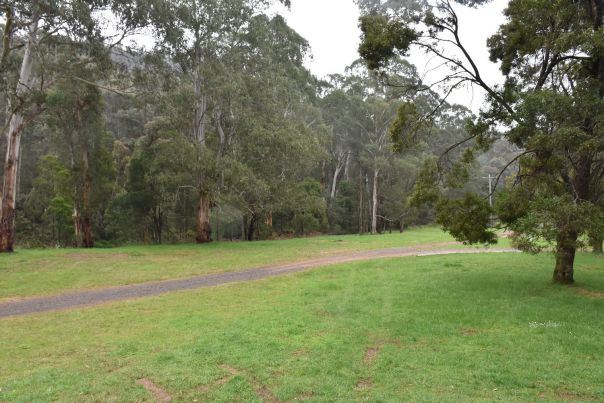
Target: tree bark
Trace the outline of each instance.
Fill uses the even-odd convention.
[[[0,252],[12,252],[14,247],[15,216],[18,172],[21,141],[21,137],[25,126],[23,112],[17,111],[11,116],[7,136],[7,147],[4,168],[4,181],[0,206]],[[29,36],[26,45],[20,71],[19,80],[16,89],[16,98],[24,98],[31,87],[33,79],[32,71],[34,55],[34,51],[36,44],[36,31],[39,24],[36,17],[29,27]]]
[[[158,244],[162,244],[163,240],[163,212],[160,204],[154,208],[153,220],[155,235],[155,242]]]
[[[374,169],[373,181],[372,204],[372,215],[371,234],[377,234],[377,219],[378,197],[378,189],[379,169]]]
[[[205,145],[206,139],[205,137],[206,133],[206,123],[208,104],[207,96],[203,94],[202,81],[202,77],[197,69],[194,74],[194,96],[195,96],[193,128],[193,137],[199,144]]]
[[[85,248],[94,248],[94,239],[92,229],[92,223],[90,217],[85,216],[79,221],[81,222],[82,246]]]
[[[342,167],[339,161],[334,172],[331,190],[330,193],[330,199],[332,203],[335,198],[337,189],[337,183]]]
[[[197,212],[197,232],[196,241],[200,244],[212,242],[211,237],[210,212],[210,199],[207,193],[203,191],[199,193],[199,202]]]
[[[74,228],[75,246],[78,247],[81,245],[82,236],[81,235],[81,218],[77,206],[74,205],[74,209],[72,217],[73,219]]]
[[[576,232],[572,231],[561,232],[558,238],[555,256],[556,256],[556,264],[553,277],[553,282],[561,284],[572,284],[574,281],[574,263],[576,251],[576,244],[578,236]]]

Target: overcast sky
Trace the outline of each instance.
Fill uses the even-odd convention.
[[[359,57],[357,51],[360,40],[360,31],[358,27],[359,10],[352,0],[293,0],[290,11],[280,7],[277,11],[286,18],[289,25],[309,41],[312,50],[313,58],[308,61],[308,67],[318,78],[333,73],[343,73],[346,67]],[[475,9],[460,6],[456,7],[460,23],[460,35],[472,56],[477,61],[486,80],[491,83],[500,82],[501,78],[497,66],[489,62],[486,39],[493,34],[504,20],[502,12],[507,4],[507,0],[495,0],[488,5]],[[477,110],[482,100],[482,92],[463,88],[455,93],[450,100]],[[435,61],[427,59],[421,52],[416,51],[411,54],[410,60],[418,67],[420,74],[435,66]]]

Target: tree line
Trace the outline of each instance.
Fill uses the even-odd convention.
[[[426,156],[438,154],[438,147],[418,144],[411,153],[400,154],[393,152],[389,131],[403,99],[427,111],[439,101],[438,94],[395,90],[357,61],[343,74],[318,81],[302,64],[309,53],[308,43],[287,25],[283,17],[266,15],[267,2],[232,1],[185,1],[124,3],[104,1],[83,3],[25,2],[4,6],[3,67],[3,121],[8,122],[2,210],[2,250],[12,250],[15,241],[25,246],[92,246],[137,242],[208,242],[214,239],[255,239],[328,232],[335,233],[401,231],[408,225],[432,222],[432,210],[409,204],[419,165]],[[462,107],[446,105],[435,128],[445,136],[462,136],[464,120],[471,113]],[[156,43],[151,50],[125,46],[123,39],[143,28],[151,31]],[[396,80],[412,83],[420,82],[415,67],[400,59]],[[117,21],[111,34],[102,25]],[[104,12],[111,16],[107,21],[98,16]]]

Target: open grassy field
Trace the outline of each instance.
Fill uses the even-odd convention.
[[[365,235],[327,236],[277,241],[245,242],[228,242],[199,245],[132,246],[109,249],[21,249],[13,254],[0,254],[0,299],[46,294],[53,294],[68,290],[130,284],[247,269],[270,264],[299,261],[310,258],[348,252],[454,241],[449,235],[434,227],[412,229],[402,234],[393,234],[378,236]]]
[[[604,258],[588,254],[578,255],[576,287],[558,287],[549,283],[553,262],[551,255],[466,255],[398,258],[333,266],[283,277],[177,293],[83,309],[0,320],[0,401],[153,401],[154,394],[138,383],[141,379],[156,386],[157,400],[165,393],[175,401],[429,401],[604,401]]]

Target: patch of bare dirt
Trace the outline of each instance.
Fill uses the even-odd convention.
[[[358,382],[355,388],[355,389],[360,390],[368,390],[372,388],[373,387],[373,383],[371,379],[367,378],[361,378]]]
[[[292,354],[292,356],[297,357],[301,357],[306,356],[309,354],[308,350],[304,349],[299,349],[301,350],[294,351]]]
[[[225,365],[221,365],[221,368],[232,375],[233,376],[240,375],[241,373],[241,371],[231,366],[224,364]]]
[[[211,383],[212,384],[205,385],[199,389],[200,392],[205,394],[220,386],[221,386],[227,383],[232,379],[233,379],[234,375],[227,375],[227,376],[220,378],[217,380]]]
[[[468,336],[469,337],[478,335],[480,332],[479,330],[472,328],[461,328],[460,330],[460,334],[464,336]]]
[[[84,260],[89,259],[97,259],[118,258],[127,258],[131,256],[126,253],[71,253],[64,256],[72,259]]]
[[[153,395],[155,401],[162,403],[168,403],[172,401],[172,397],[164,390],[147,378],[137,380],[137,384],[142,386]]]
[[[579,402],[580,401],[592,401],[597,399],[593,396],[581,394],[577,394],[573,392],[567,391],[561,390],[563,391],[557,391],[555,396],[562,400],[569,401]]]
[[[221,367],[231,375],[231,378],[238,375],[242,376],[249,382],[256,393],[264,402],[278,403],[281,401],[275,397],[272,392],[267,386],[262,384],[254,377],[244,371],[228,365],[222,365]],[[229,379],[224,382],[227,382],[231,379]]]
[[[366,351],[363,357],[363,363],[367,366],[372,365],[377,358],[379,354],[380,350],[380,348],[376,347],[371,347],[366,350]]]
[[[312,399],[314,396],[315,398],[315,393],[312,391],[306,391],[292,399],[291,401],[304,401]]]
[[[579,294],[590,298],[599,299],[604,299],[604,292],[601,292],[589,290],[581,288],[577,290]]]

